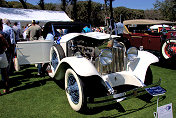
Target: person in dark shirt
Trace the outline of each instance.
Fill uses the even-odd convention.
[[[6,51],[9,46],[7,41],[6,40],[3,35],[5,34],[2,32],[3,27],[2,24],[2,19],[0,19],[0,66],[2,79],[4,86],[5,89],[3,91],[4,93],[8,93],[9,91],[9,79],[7,71],[8,63],[5,51]]]
[[[13,28],[14,34],[16,36],[14,36],[16,44],[19,40],[20,42],[20,36],[21,34],[19,26],[18,28],[18,24],[19,23],[15,22]]]

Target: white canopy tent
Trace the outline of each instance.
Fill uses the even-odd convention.
[[[64,11],[56,11],[44,10],[28,9],[24,9],[10,8],[0,7],[0,18],[4,19],[5,18],[6,18],[12,21],[28,21],[37,20],[42,22],[53,21],[71,21],[71,20]]]

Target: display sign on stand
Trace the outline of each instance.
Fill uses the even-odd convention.
[[[171,102],[170,104],[164,105],[157,108],[157,110],[158,118],[173,118],[172,104]]]
[[[145,89],[149,94],[153,96],[157,96],[158,97],[157,100],[157,110],[158,111],[154,112],[154,118],[173,118],[172,105],[172,103],[162,106],[159,107],[158,105],[159,103],[159,96],[164,95],[166,92],[166,90],[159,86],[154,87],[148,88]]]

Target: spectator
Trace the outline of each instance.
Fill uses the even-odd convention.
[[[90,32],[90,28],[87,27],[89,26],[85,26],[82,31],[82,32],[86,33]]]
[[[54,41],[54,37],[52,33],[53,32],[49,32],[47,35],[45,40],[50,40]]]
[[[68,30],[69,29],[62,29],[63,31],[63,35],[67,34]]]
[[[39,21],[35,21],[36,25],[40,30],[41,28],[40,24],[39,26]]]
[[[117,31],[116,35],[122,35],[123,33],[124,28],[124,24],[120,22],[119,22],[117,23],[116,24]]]
[[[39,40],[44,40],[43,36],[42,35],[43,27],[39,25],[40,22],[39,21],[35,21],[36,23],[36,27],[37,25],[39,32],[40,30],[39,34],[40,32],[40,35],[38,39]]]
[[[30,41],[37,40],[38,40],[41,35],[41,28],[38,24],[40,23],[38,21],[36,25],[36,21],[34,19],[32,22],[32,26],[28,28],[26,33],[29,38],[30,36]],[[41,68],[42,70],[42,63],[39,63],[38,66],[38,74],[36,75],[41,75],[42,73]]]
[[[41,35],[41,27],[36,24],[35,20],[32,21],[32,26],[28,28],[26,33],[28,37],[30,37],[31,42],[33,40],[38,40]]]
[[[39,66],[41,70],[40,74],[37,75],[43,75],[44,76],[46,72],[47,74],[47,68],[49,64],[50,63],[44,63],[42,67],[42,64],[38,65]],[[48,40],[53,41],[54,41],[54,37],[52,31],[53,30],[49,28],[48,31],[48,33],[45,39],[46,40],[50,41]]]
[[[13,27],[15,38],[15,42],[16,42],[20,41],[20,37],[21,33],[20,34],[20,29],[17,25],[19,24],[16,22],[15,22]]]
[[[0,66],[2,79],[4,86],[5,90],[4,88],[4,93],[8,93],[9,91],[9,84],[8,86],[9,82],[8,83],[9,78],[7,72],[8,63],[7,58],[5,52],[5,51],[8,47],[9,46],[7,41],[5,39],[3,35],[4,35],[2,31],[2,27],[3,29],[2,24],[2,19],[0,19]]]
[[[41,32],[39,32],[40,34],[41,37],[41,33],[43,29],[42,28],[39,24],[39,21],[34,21],[36,22],[36,26],[37,26],[39,31]]]
[[[10,27],[10,20],[6,19],[3,19],[3,32],[5,33],[4,37],[5,36],[4,38],[6,39],[9,45],[9,47],[6,52],[6,54],[8,61],[9,65],[8,68],[8,72],[13,72],[13,70],[12,70],[14,66],[13,65],[13,59],[15,52],[15,42],[13,29]]]
[[[25,40],[29,40],[26,35],[28,35],[26,33],[28,28],[32,25],[31,24],[27,24],[24,28],[23,33],[23,39]]]

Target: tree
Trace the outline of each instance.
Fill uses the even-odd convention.
[[[105,26],[109,26],[109,25],[113,26],[111,27],[114,28],[114,25],[111,25],[112,24],[114,24],[114,15],[113,14],[114,10],[113,12],[112,2],[116,0],[104,0],[104,7],[105,21]],[[110,19],[109,19],[106,18],[109,17],[110,16]],[[109,14],[110,11],[110,15]],[[108,21],[110,20],[110,22]],[[110,24],[108,23],[112,23]],[[108,7],[108,6],[109,6],[110,7]],[[108,9],[109,8],[109,11]]]
[[[0,0],[0,7],[9,7],[8,2],[7,2],[4,0]]]
[[[10,1],[8,2],[7,3],[9,8],[24,8],[21,3],[22,2],[14,1]],[[26,3],[28,9],[38,9],[38,6],[30,4],[31,3]]]
[[[61,8],[65,13],[66,10],[66,6],[67,0],[61,0],[62,5]]]
[[[152,19],[159,19],[170,20],[170,19],[174,21],[175,17],[176,11],[173,10],[175,4],[176,7],[176,2],[173,0],[165,0],[164,2],[160,2],[157,0],[155,4],[154,3],[155,9],[147,10],[143,10],[131,9],[124,7],[120,7],[112,8],[112,4],[114,0],[104,0],[104,4],[97,3],[92,1],[92,0],[83,1],[71,0],[60,0],[62,4],[54,4],[50,3],[46,4],[45,5],[44,0],[37,0],[39,1],[38,5],[34,5],[27,3],[27,0],[18,0],[21,2],[17,2],[11,1],[12,2],[7,2],[3,0],[0,0],[0,6],[6,7],[17,8],[25,8],[24,3],[28,9],[38,9],[55,10],[55,11],[59,10],[65,11],[69,17],[75,21],[77,21],[89,23],[93,26],[107,26],[109,22],[106,22],[106,18],[109,17],[113,18],[115,22],[119,22],[120,21],[120,17],[121,15],[124,20],[137,19],[145,19],[143,18]]]
[[[110,9],[111,15],[111,19],[113,19],[113,13],[112,2],[115,0],[109,0],[110,2]]]
[[[145,10],[144,13],[144,18],[147,19],[158,20],[162,19],[162,18],[161,14],[159,10],[149,9],[151,10]]]
[[[67,13],[68,12],[72,12],[71,13],[70,15],[72,19],[76,21],[77,19],[77,8],[76,3],[77,5],[77,0],[60,0],[61,2],[61,10],[62,10]],[[68,10],[67,12],[67,8],[68,4],[70,7],[69,6]],[[72,6],[72,10],[70,9]],[[70,2],[70,6],[69,4]]]
[[[12,8],[23,8],[22,4],[19,2],[15,1],[12,1],[8,2],[9,7]]]
[[[107,23],[109,22],[106,21],[107,15],[107,0],[104,0],[104,7],[105,19],[105,26],[109,25]]]
[[[161,2],[158,0],[157,0],[155,4],[154,5],[155,10],[159,10],[161,14],[163,19],[166,20],[175,21],[176,19],[176,15],[175,17],[176,11],[174,11],[174,8],[173,10],[175,3],[176,5],[176,1],[174,0],[166,0]]]
[[[102,4],[94,2],[91,2],[91,11],[90,18],[90,22],[88,21],[89,17],[88,12],[89,4],[88,6],[89,2],[88,4],[89,1],[78,1],[77,4],[77,9],[80,9],[78,10],[77,11],[77,21],[89,23],[91,23],[92,26],[100,26],[104,25],[104,11],[102,9]],[[69,14],[68,13],[69,17],[71,13],[69,12],[68,12]],[[69,5],[68,9],[70,7]]]
[[[114,8],[114,18],[116,22],[119,22],[120,21],[120,17],[122,17],[122,20],[126,20],[139,19],[144,19],[144,10],[128,9],[130,8],[122,7],[118,7]]]
[[[72,18],[76,21],[77,21],[77,8],[76,3],[77,5],[77,0],[72,0],[73,7],[73,11],[72,14],[73,14]]]
[[[124,19],[127,20],[131,18],[131,14],[129,9],[125,7],[116,7],[118,8],[114,8],[114,18],[116,22],[119,22],[120,20],[120,16],[124,16]]]
[[[88,23],[91,23],[91,2],[93,1],[89,0],[88,3]]]
[[[21,3],[24,9],[27,9],[26,1],[28,0],[19,0]]]
[[[56,4],[49,3],[45,4],[45,10],[50,10],[57,11],[61,11],[61,5],[57,4]]]
[[[41,8],[42,10],[46,9],[44,7],[44,0],[40,0],[38,4]]]

